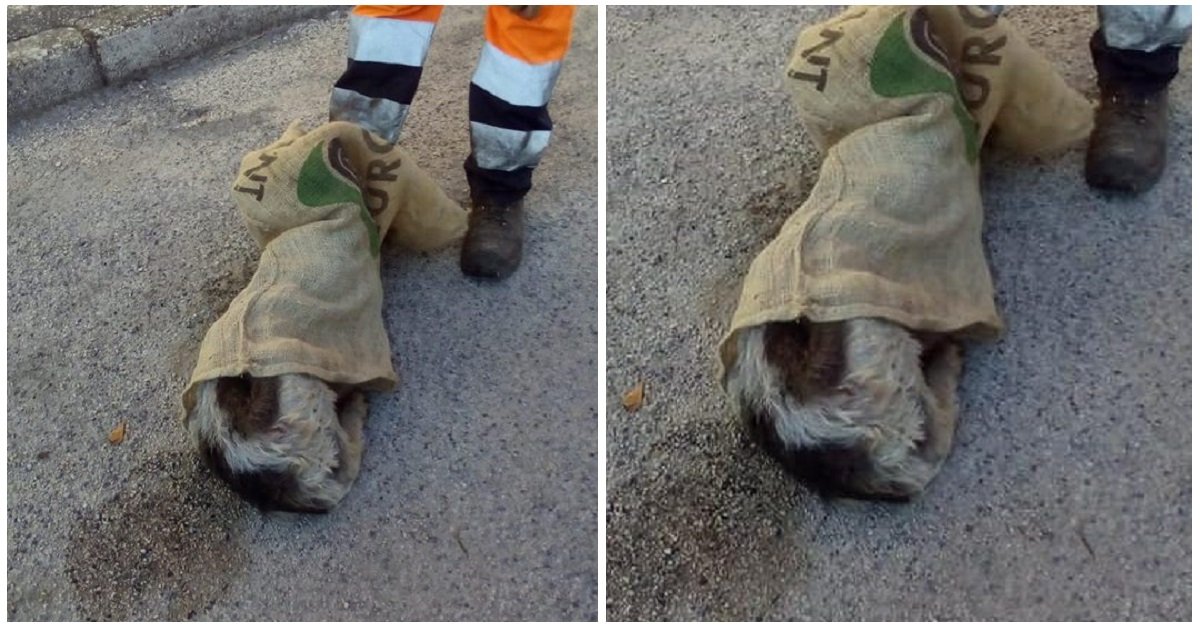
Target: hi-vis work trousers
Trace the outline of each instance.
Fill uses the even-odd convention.
[[[1103,44],[1116,49],[1152,52],[1167,46],[1181,47],[1190,39],[1191,7],[1187,6],[1146,5],[1130,6],[1104,5],[1097,7]],[[998,15],[1004,11],[1004,5],[983,5],[992,13]]]
[[[469,88],[469,110],[471,153],[464,164],[473,200],[507,204],[521,199],[531,187],[532,174],[550,140],[552,123],[547,106],[569,45],[574,6],[541,6],[534,17],[526,20],[511,7],[489,6],[484,30],[486,40]],[[423,65],[442,6],[369,6],[357,6],[351,14],[348,68],[332,89],[330,119],[354,122],[395,143],[398,138],[419,83]]]
[[[1137,92],[1149,94],[1165,89],[1178,73],[1178,58],[1182,47],[1190,39],[1191,19],[1191,6],[1148,5],[1128,6],[1105,5],[1097,7],[1100,26],[1090,40],[1090,47],[1100,86],[1119,85]],[[994,14],[1000,14],[1005,8],[1001,5],[983,5]]]

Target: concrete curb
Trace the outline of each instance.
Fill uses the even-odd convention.
[[[326,15],[340,6],[106,6],[90,7],[87,11],[52,13],[53,7],[9,7],[8,78],[8,113],[10,117],[22,117],[107,85],[117,85],[144,75],[147,71],[297,20]]]

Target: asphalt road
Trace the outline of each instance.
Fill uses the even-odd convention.
[[[315,127],[325,119],[329,88],[344,67],[347,32],[344,12],[302,23],[159,73],[147,80],[88,96],[8,128],[8,618],[14,620],[128,619],[277,620],[589,619],[597,617],[597,310],[597,11],[583,7],[552,107],[557,131],[528,199],[527,259],[516,276],[500,284],[481,284],[460,275],[456,249],[430,255],[393,252],[384,259],[385,315],[402,383],[394,393],[373,396],[363,468],[357,487],[329,516],[265,515],[241,503],[194,459],[178,420],[179,395],[203,332],[250,277],[256,252],[229,195],[240,156],[273,140],[295,118]],[[467,86],[482,44],[482,8],[448,8],[440,24],[403,141],[456,199],[466,201]],[[129,422],[125,443],[109,446],[106,435],[120,420]]]
[[[719,390],[715,347],[731,318],[744,271],[813,184],[820,158],[800,127],[782,86],[783,67],[800,28],[834,15],[836,8],[611,7],[607,13],[607,520],[607,615],[609,619],[1034,620],[1191,618],[1190,324],[1191,80],[1189,45],[1171,96],[1169,166],[1157,187],[1139,198],[1109,198],[1088,188],[1082,178],[1083,149],[1043,162],[992,158],[985,163],[986,243],[1008,332],[998,344],[970,347],[960,392],[962,419],[956,450],[925,496],[907,505],[818,500],[751,445]],[[1076,88],[1097,96],[1087,43],[1095,23],[1091,8],[1014,8],[1009,14]],[[620,407],[621,394],[640,380],[646,384],[646,403],[632,414]]]

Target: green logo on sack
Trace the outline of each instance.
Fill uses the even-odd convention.
[[[341,203],[353,203],[359,207],[359,214],[368,232],[372,256],[378,257],[380,251],[381,241],[378,227],[372,218],[363,200],[361,190],[356,186],[347,183],[336,175],[326,163],[323,153],[323,145],[319,144],[312,149],[301,168],[297,183],[297,199],[309,208]],[[335,138],[328,143],[329,161],[348,178],[354,180],[353,174],[346,165],[344,151],[339,140]]]
[[[870,85],[879,96],[890,97],[943,93],[953,97],[953,111],[962,128],[968,162],[974,164],[978,158],[979,148],[978,130],[964,104],[955,80],[947,67],[936,67],[917,54],[905,36],[904,27],[905,13],[896,17],[886,30],[876,47],[870,66]],[[928,19],[923,11],[917,10],[912,15],[911,29],[914,43],[932,58],[945,63],[943,54],[930,36]]]

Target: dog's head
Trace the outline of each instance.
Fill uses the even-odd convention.
[[[368,409],[361,391],[348,389],[340,396],[323,381],[306,375],[290,374],[270,378],[230,377],[201,382],[197,388],[194,406],[187,416],[187,429],[204,462],[238,494],[263,509],[326,513],[342,500],[359,473],[363,445],[362,431]]]
[[[727,372],[725,386],[749,426],[750,434],[791,473],[824,495],[905,501],[920,492],[936,475],[949,452],[956,421],[954,390],[961,365],[957,346],[947,342],[926,345],[900,326],[879,320],[855,319],[841,323],[776,323],[740,331],[737,358]]]

